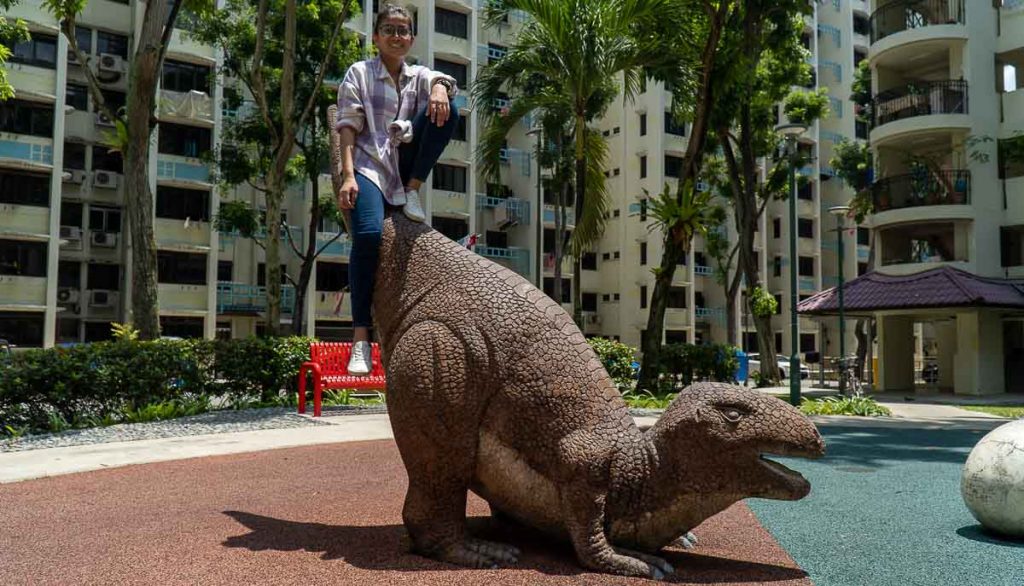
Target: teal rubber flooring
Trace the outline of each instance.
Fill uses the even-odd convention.
[[[802,473],[812,484],[812,493],[800,502],[789,502],[749,499],[747,504],[817,586],[945,586],[1024,586],[1024,542],[1002,540],[983,532],[959,496],[961,469],[972,447],[988,432],[967,430],[931,430],[878,427],[845,427],[824,425],[819,427],[827,443],[827,457],[817,461],[783,458],[777,460]]]

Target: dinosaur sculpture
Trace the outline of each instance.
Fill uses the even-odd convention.
[[[471,538],[464,534],[467,491],[472,490],[490,503],[492,510],[570,540],[583,567],[621,575],[659,578],[673,569],[655,553],[712,515],[747,496],[796,500],[809,493],[809,483],[799,474],[761,457],[765,454],[818,457],[825,447],[813,424],[787,403],[733,386],[710,383],[694,385],[680,395],[653,428],[641,433],[594,351],[569,316],[556,302],[511,270],[475,254],[423,224],[394,213],[385,219],[373,309],[388,380],[387,404],[393,431],[410,480],[402,515],[416,553],[464,566],[486,567],[515,562],[519,553],[514,547]],[[331,145],[336,164],[338,151],[336,136]]]

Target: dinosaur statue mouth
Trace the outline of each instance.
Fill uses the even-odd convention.
[[[759,453],[759,463],[775,478],[781,481],[782,494],[775,494],[773,498],[792,499],[801,499],[810,492],[810,483],[802,474],[776,461],[770,459],[766,456],[797,457],[811,459],[819,458],[822,453],[810,450],[795,449],[790,446],[783,449]]]

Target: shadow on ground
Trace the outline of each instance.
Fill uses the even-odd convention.
[[[249,530],[246,534],[230,537],[222,543],[226,547],[247,549],[251,551],[304,551],[321,554],[324,560],[340,559],[354,566],[367,570],[419,571],[453,570],[460,568],[410,554],[408,540],[404,525],[342,526],[291,521],[237,511],[224,511],[227,515]],[[676,569],[676,573],[665,578],[668,583],[766,583],[803,579],[807,573],[793,568],[667,549],[665,557]],[[514,569],[535,571],[550,575],[571,576],[586,572],[577,566],[570,546],[527,528],[496,523],[489,517],[474,517],[469,519],[469,532],[476,537],[513,544],[523,552]]]
[[[934,463],[964,463],[972,447],[989,431],[970,429],[915,429],[903,427],[874,426],[856,427],[826,425],[819,426],[825,437],[827,448],[825,462],[836,467],[848,467],[851,472],[872,470],[909,462]]]
[[[1020,548],[1024,549],[1024,540],[1012,540],[989,531],[979,524],[962,527],[955,532],[960,536],[975,541],[983,543],[997,545],[1012,548]]]

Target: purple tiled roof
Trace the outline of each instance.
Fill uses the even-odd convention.
[[[844,310],[850,312],[866,312],[882,310],[958,307],[991,307],[1024,308],[1024,281],[1017,281],[982,277],[948,266],[937,268],[913,274],[900,276],[869,272],[844,284]],[[834,314],[838,312],[838,290],[834,287],[814,295],[798,304],[798,314]]]

